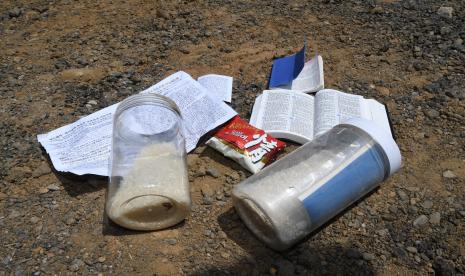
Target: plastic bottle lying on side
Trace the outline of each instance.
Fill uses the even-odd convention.
[[[261,240],[275,250],[283,250],[287,249],[332,218],[367,193],[372,190],[400,168],[401,158],[399,149],[389,132],[381,128],[371,121],[363,119],[353,119],[337,126],[304,145],[295,151],[239,184],[233,191],[233,203],[239,215],[249,229]]]

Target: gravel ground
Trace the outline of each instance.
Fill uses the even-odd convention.
[[[0,147],[0,275],[51,274],[233,275],[414,274],[465,275],[465,44],[465,1],[376,0],[358,1],[327,0],[315,1],[122,1],[12,0],[0,2]],[[272,58],[294,52],[300,48],[306,36],[309,43],[308,56],[318,52],[324,57],[326,86],[376,99],[388,105],[404,160],[402,169],[378,189],[288,252],[278,253],[267,248],[249,233],[232,208],[230,196],[232,187],[250,174],[211,149],[201,146],[188,156],[189,172],[193,200],[192,215],[183,223],[168,230],[144,233],[125,230],[108,222],[104,214],[106,179],[89,176],[79,177],[55,172],[35,136],[66,124],[135,93],[176,71],[183,70],[196,77],[206,73],[218,73],[234,76],[233,106],[244,118],[248,118],[254,98],[265,88]]]

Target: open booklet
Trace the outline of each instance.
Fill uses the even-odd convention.
[[[303,68],[295,79],[290,83],[286,85],[282,85],[277,87],[271,87],[268,89],[274,90],[279,89],[294,90],[306,93],[316,92],[324,88],[324,83],[323,60],[320,55],[317,55],[309,61],[305,63]]]
[[[388,117],[387,111],[384,105],[372,99],[365,99],[361,96],[344,93],[336,90],[328,89],[318,91],[314,96],[297,91],[283,90],[265,90],[256,100],[252,112],[250,124],[256,127],[261,128],[275,137],[290,140],[299,143],[305,143],[311,140],[316,136],[330,129],[336,125],[348,119],[355,117],[359,117],[372,120],[387,130],[392,134]]]
[[[38,139],[49,155],[56,170],[64,172],[69,172],[79,175],[87,174],[108,175],[108,161],[110,154],[113,116],[118,104],[114,104],[80,119],[73,123],[59,128],[47,133],[38,135]],[[214,92],[206,89],[185,72],[179,71],[140,93],[152,93],[166,96],[175,102],[180,109],[183,123],[183,132],[186,142],[186,151],[188,152],[194,149],[201,136],[216,127],[234,117],[237,113],[226,104],[214,96]]]

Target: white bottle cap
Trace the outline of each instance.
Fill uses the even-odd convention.
[[[390,176],[399,169],[401,165],[401,154],[398,146],[394,140],[390,132],[380,126],[374,122],[370,120],[359,118],[353,118],[341,123],[344,125],[349,125],[354,126],[362,130],[368,134],[381,146],[385,153],[389,161],[390,167]]]

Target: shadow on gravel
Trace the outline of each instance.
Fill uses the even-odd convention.
[[[69,173],[63,173],[52,170],[61,183],[63,187],[68,194],[73,197],[84,194],[89,193],[95,192],[105,188],[107,184],[107,177],[100,176],[94,175],[87,175],[79,176]]]
[[[297,270],[303,270],[304,274],[334,274],[374,275],[375,271],[372,265],[368,262],[363,260],[362,253],[355,248],[345,247],[341,245],[333,245],[329,247],[322,246],[316,237],[320,231],[338,219],[364,199],[374,192],[373,191],[349,207],[340,214],[307,236],[304,240],[285,252],[276,252],[269,248],[256,238],[242,222],[233,207],[218,217],[218,223],[227,236],[246,251],[247,251],[254,260],[270,260],[266,266],[280,270],[283,262],[290,264],[297,263]],[[238,261],[237,267],[235,266],[223,269],[234,274],[243,274],[248,263],[248,269],[253,269],[256,265],[250,263],[249,259]],[[218,268],[213,267],[194,275],[202,275],[217,274],[221,272]],[[288,273],[277,275],[294,275]],[[316,241],[308,241],[315,237]]]
[[[80,176],[70,173],[60,172],[55,169],[51,161],[49,156],[46,152],[45,149],[41,148],[42,152],[42,155],[47,157],[47,162],[53,173],[57,178],[60,182],[64,189],[69,195],[73,197],[84,194],[98,191],[106,187],[107,183],[107,177],[95,175],[84,175]]]
[[[220,226],[227,236],[246,251],[248,252],[249,256],[239,259],[232,260],[235,264],[230,266],[214,267],[216,266],[206,267],[189,275],[261,275],[265,274],[276,275],[375,275],[375,270],[371,263],[363,260],[362,253],[356,249],[337,244],[328,246],[318,240],[301,243],[287,251],[283,252],[276,252],[267,247],[253,236],[253,235],[239,219],[233,208],[225,212],[218,219]],[[320,228],[307,238],[307,240],[315,237],[320,230]]]

